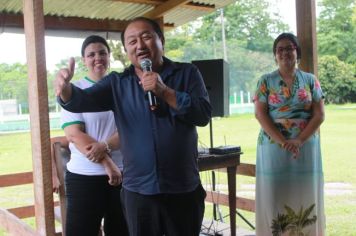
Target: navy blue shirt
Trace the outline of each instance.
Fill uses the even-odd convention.
[[[160,74],[163,81],[167,86],[176,91],[177,109],[174,109],[158,98],[159,107],[157,111],[152,112],[149,107],[148,99],[141,85],[132,65],[122,73],[112,72],[90,88],[82,90],[72,85],[72,95],[71,100],[65,103],[58,99],[62,107],[72,112],[94,112],[110,110],[114,112],[116,124],[120,135],[121,148],[124,158],[123,187],[130,191],[148,195],[163,193],[180,193],[193,191],[198,185],[200,181],[197,163],[197,136],[196,126],[205,126],[211,118],[211,108],[208,96],[201,74],[194,65],[186,63],[175,63],[164,57],[163,69]]]

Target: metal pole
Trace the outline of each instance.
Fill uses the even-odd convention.
[[[222,7],[220,10],[220,15],[222,27],[222,42],[223,46],[222,44],[223,47],[224,59],[227,63],[227,60],[228,62],[227,57],[226,45],[225,34],[224,17],[224,11]]]

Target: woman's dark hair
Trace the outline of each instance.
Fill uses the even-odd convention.
[[[92,43],[102,43],[107,49],[110,54],[110,48],[107,42],[103,37],[96,35],[90,35],[84,40],[82,44],[81,53],[82,57],[84,57],[85,50],[88,45]]]
[[[164,41],[164,35],[158,23],[155,21],[151,19],[144,17],[136,17],[129,21],[129,22],[121,33],[121,40],[122,44],[124,47],[125,49],[125,38],[124,38],[127,27],[132,23],[139,21],[143,21],[147,23],[152,26],[153,29],[158,36]]]
[[[293,34],[291,33],[281,33],[275,40],[273,46],[273,54],[276,55],[276,49],[278,42],[282,40],[283,39],[287,39],[292,42],[295,47],[296,47],[297,53],[297,59],[301,59],[301,50],[298,38]]]

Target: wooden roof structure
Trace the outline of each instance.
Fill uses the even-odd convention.
[[[197,1],[181,0],[90,0],[43,0],[43,11],[45,28],[55,30],[63,29],[66,30],[83,30],[113,32],[121,32],[127,21],[137,16],[143,16],[157,19],[162,17],[162,23],[165,29],[173,28],[184,24],[208,13],[216,10],[234,2],[234,0],[201,0]],[[23,13],[22,0],[1,0],[0,10],[1,14],[0,19],[1,23],[0,27],[23,27]]]
[[[139,16],[145,16],[156,20],[166,29],[179,26],[235,1],[233,0],[21,0],[0,0],[0,30],[17,29],[23,29],[26,37],[26,50],[28,70],[29,90],[29,104],[31,128],[33,170],[33,178],[35,197],[35,208],[36,228],[35,230],[24,223],[15,215],[4,209],[0,209],[0,227],[5,228],[10,235],[19,235],[23,236],[32,235],[51,236],[56,235],[54,223],[53,200],[51,173],[50,142],[47,89],[44,37],[47,30],[65,30],[74,34],[78,31],[120,32],[130,19]],[[297,34],[302,46],[303,57],[300,66],[304,70],[316,74],[316,31],[315,0],[296,0]],[[29,178],[25,174],[23,178]]]

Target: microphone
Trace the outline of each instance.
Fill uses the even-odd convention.
[[[158,107],[156,98],[152,91],[147,91],[148,101],[149,101],[150,109],[153,111],[157,109],[157,107]],[[144,59],[140,61],[140,64],[141,68],[144,72],[148,72],[152,71],[152,63],[150,59],[146,58],[144,58]]]

